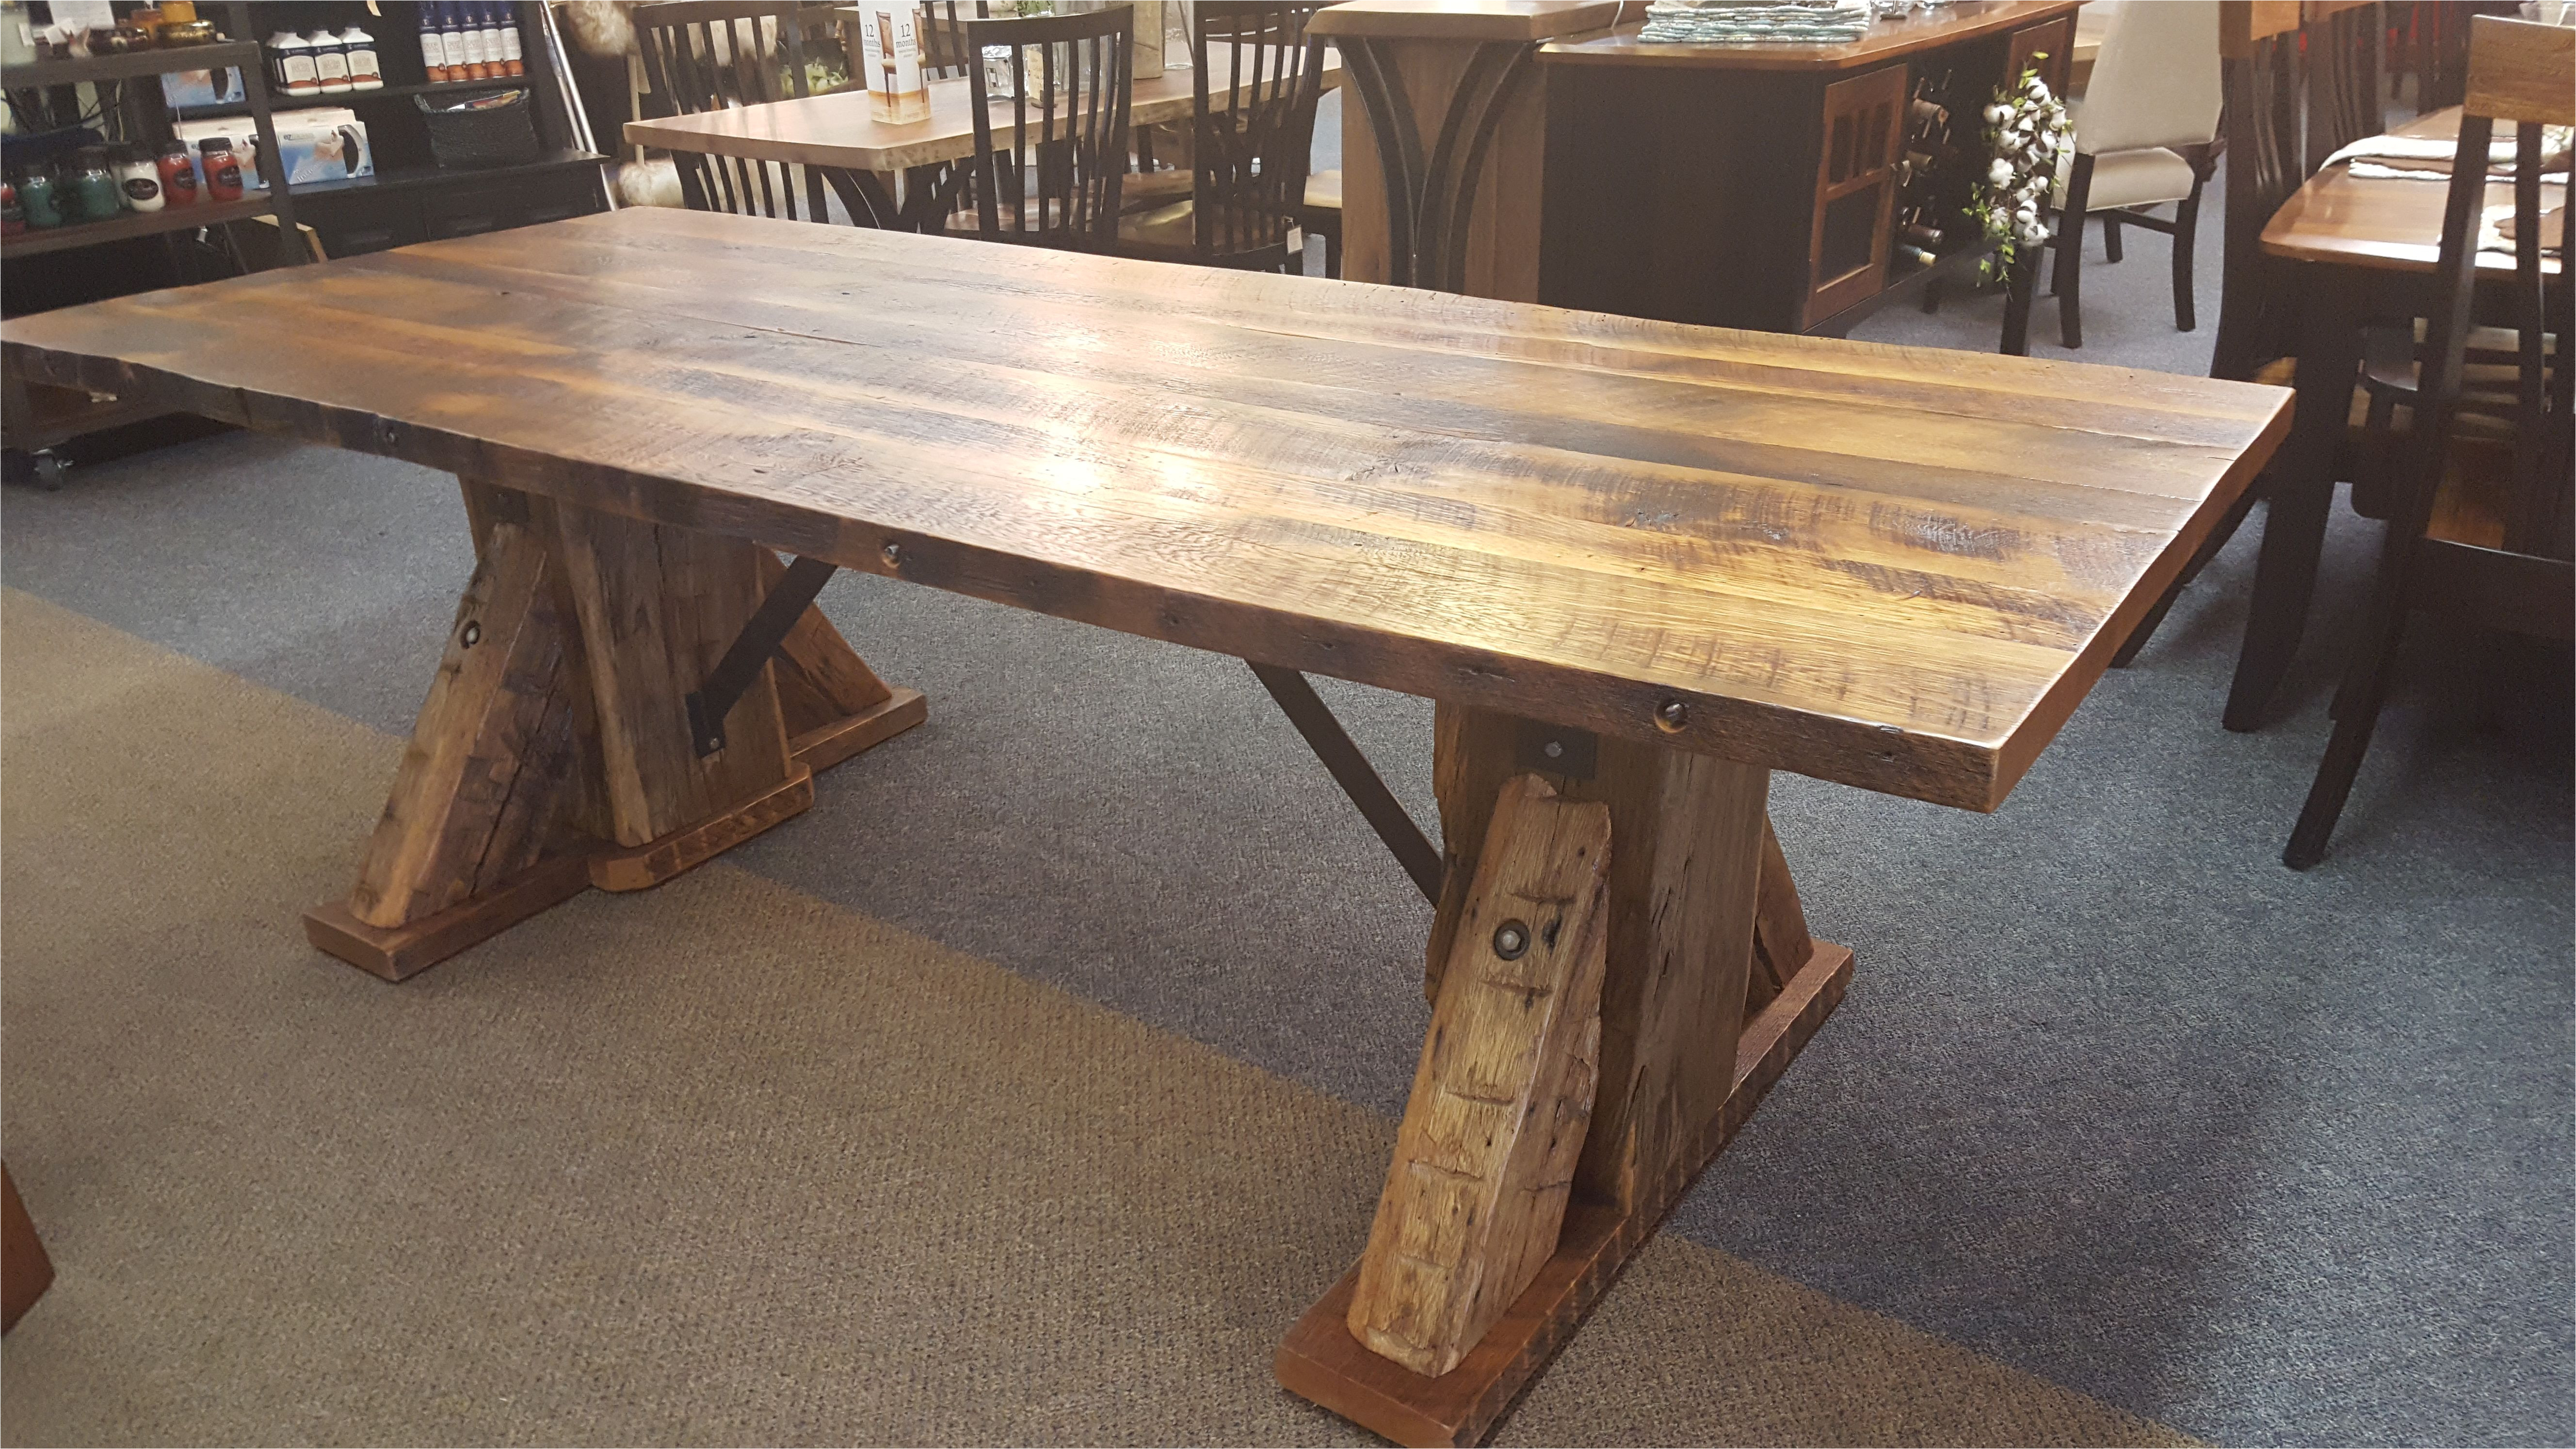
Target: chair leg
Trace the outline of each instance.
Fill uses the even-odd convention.
[[[2357,776],[2386,697],[2390,665],[2406,617],[2401,603],[2395,605],[2384,622],[2374,620],[2374,627],[2359,644],[2338,694],[2341,703],[2334,732],[2282,858],[2286,867],[2306,871],[2326,857],[2329,840]]]
[[[2124,259],[2123,239],[2119,213],[2115,211],[2106,211],[2101,215],[2106,251],[2106,262],[2116,264]]]
[[[2070,350],[2082,347],[2080,304],[2080,275],[2090,181],[2095,158],[2079,153],[2072,162],[2054,244],[2057,250],[2052,289],[2058,298],[2062,345]]]
[[[2184,332],[2196,331],[2196,313],[2193,282],[2197,221],[2202,185],[2196,180],[2191,192],[2178,204],[2171,241],[2173,246],[2172,275],[2177,330]]]

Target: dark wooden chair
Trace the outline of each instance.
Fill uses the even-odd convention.
[[[1121,252],[1142,257],[1253,270],[1302,268],[1302,255],[1289,249],[1308,205],[1307,180],[1325,46],[1306,34],[1308,19],[1326,0],[1202,0],[1195,8],[1192,36],[1194,97],[1189,190],[1178,199],[1122,217],[1118,231]],[[1220,60],[1234,82],[1223,95],[1212,95],[1210,82]]]
[[[658,0],[633,7],[632,17],[647,82],[664,114],[690,114],[807,96],[800,7],[791,0]],[[683,197],[689,208],[788,219],[828,220],[823,177],[810,168],[739,158],[674,152]]]
[[[933,80],[963,78],[970,68],[980,63],[966,35],[967,20],[989,18],[989,0],[971,0],[971,14],[959,0],[921,0],[921,29],[922,63],[925,76]]]
[[[2376,104],[2381,85],[2380,6],[2367,0],[2308,0],[2304,8],[2221,0],[2220,35],[2226,169],[2221,299],[2211,375],[2288,386],[2296,370],[2298,288],[2260,248],[2261,233],[2279,209],[2333,152],[2382,129]],[[2175,601],[2233,535],[2262,493],[2259,481],[2242,496],[2114,656],[2113,667],[2127,667],[2145,646]],[[2357,393],[2351,416],[2358,431],[2367,412],[2368,400]]]
[[[2307,56],[2304,171],[2313,175],[2337,150],[2385,130],[2383,107],[2385,24],[2384,6],[2377,0],[2302,0],[2302,20]]]
[[[2576,319],[2576,287],[2565,269],[2576,248],[2576,212],[2562,206],[2545,228],[2540,179],[2543,125],[2576,126],[2576,30],[2480,16],[2472,21],[2462,125],[2448,191],[2429,319],[2419,355],[2406,464],[2393,481],[2389,521],[2369,613],[2338,697],[2336,728],[2284,855],[2285,865],[2304,870],[2323,858],[2386,699],[2391,660],[2408,618],[2418,608],[2442,608],[2478,625],[2567,642],[2576,635],[2576,544],[2569,371],[2563,351],[2548,347],[2548,333],[2563,343]],[[2482,239],[2490,138],[2498,121],[2516,127],[2511,279],[2495,289],[2516,341],[2516,440],[2500,482],[2453,448],[2481,287],[2476,262]],[[2543,249],[2555,243],[2559,272],[2546,272]]]
[[[1010,95],[994,96],[985,65],[972,65],[975,147],[966,211],[952,218],[949,229],[989,240],[1089,251],[1116,249],[1122,180],[1128,164],[1129,117],[1132,89],[1132,6],[1121,4],[1086,13],[1017,19],[980,19],[963,22],[973,51],[1006,48],[1010,58]],[[996,127],[995,110],[1008,107],[1008,128]]]

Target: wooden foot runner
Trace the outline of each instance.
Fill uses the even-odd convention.
[[[1767,771],[1697,755],[1606,739],[1442,704],[1435,775],[1450,867],[1426,962],[1435,1015],[1366,1255],[1292,1330],[1274,1362],[1281,1384],[1401,1444],[1479,1443],[1564,1342],[1841,998],[1850,976],[1850,952],[1811,940],[1766,815]],[[1533,914],[1567,923],[1555,949],[1503,961],[1497,948],[1521,944],[1499,928]],[[1603,946],[1595,1020],[1580,1021],[1591,992],[1573,925],[1597,923]],[[1607,868],[1596,906],[1586,906],[1585,869],[1599,870],[1598,838],[1580,820],[1606,825]],[[1574,1163],[1566,1195],[1550,1203],[1550,1163]],[[1585,1045],[1597,1039],[1597,1086],[1584,1091]],[[1529,1003],[1519,1020],[1492,1008],[1517,999]]]
[[[466,493],[479,561],[350,897],[307,912],[307,937],[323,951],[396,981],[590,887],[624,891],[656,885],[804,810],[812,801],[811,774],[922,721],[926,707],[918,692],[887,687],[812,608],[728,718],[725,748],[702,759],[694,753],[684,698],[702,682],[782,570],[773,554],[745,541],[636,521],[468,481]]]

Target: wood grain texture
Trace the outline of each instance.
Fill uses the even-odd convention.
[[[475,474],[604,513],[739,539],[1172,642],[1974,809],[1998,804],[2271,450],[2288,417],[2284,390],[2085,365],[1731,332],[1372,287],[643,208],[12,319],[0,352],[21,376],[115,392],[158,388],[172,405],[259,428]]]
[[[1807,926],[1801,901],[1776,834],[1766,817],[1762,837],[1762,856],[1757,885],[1753,967],[1748,985],[1748,1014],[1759,1012],[1783,990],[1814,953],[1814,943]]]
[[[824,770],[926,721],[926,700],[918,690],[895,688],[882,703],[860,713],[835,719],[792,734],[788,745],[795,763],[815,772]]]
[[[0,1333],[6,1333],[51,1286],[56,1272],[31,1217],[4,1166],[0,1166]]]
[[[534,864],[569,829],[578,773],[571,680],[564,666],[564,634],[544,546],[524,530],[506,522],[492,528],[486,552],[459,604],[444,654],[403,756],[389,799],[369,842],[348,906],[355,919],[380,929],[401,926],[483,894]]]
[[[2354,177],[2346,166],[2333,166],[2312,176],[2276,211],[2260,236],[2262,252],[2292,261],[2385,271],[2431,274],[2438,254],[2447,185],[2431,179]],[[2446,139],[2457,137],[2462,109],[2455,106],[2389,129],[2391,135]],[[2484,251],[2478,257],[2480,272],[2509,277],[2514,261],[2507,251]],[[2513,188],[2508,181],[2489,184],[2484,205],[2490,213],[2511,206]],[[2563,176],[2543,183],[2544,209],[2564,205],[2568,189]],[[2556,276],[2563,267],[2560,257],[2545,255],[2543,272]],[[2534,27],[2576,35],[2562,27]]]
[[[1607,973],[1601,994],[1600,1084],[1578,1176],[1581,1192],[1593,1199],[1631,1208],[1727,1099],[1731,1050],[1746,1008],[1768,772],[1683,751],[1604,738],[1589,777],[1542,776],[1566,798],[1609,805],[1613,823]],[[1443,702],[1436,712],[1434,789],[1439,802],[1449,880],[1435,915],[1427,960],[1441,964],[1457,959],[1468,917],[1468,891],[1504,781],[1527,768],[1520,746],[1528,721]]]
[[[1467,295],[1525,302],[1539,301],[1548,93],[1535,75],[1523,74],[1500,99],[1487,152],[1474,178],[1462,291]],[[1345,101],[1342,180],[1343,218],[1342,277],[1351,281],[1382,282],[1391,278],[1387,198],[1375,129],[1364,115],[1365,100],[1356,90]],[[1417,126],[1426,169],[1482,41],[1447,38],[1374,40],[1392,87],[1400,87]],[[1338,9],[1318,12],[1317,22],[1339,13]]]
[[[587,677],[607,821],[592,833],[626,847],[644,847],[773,793],[791,778],[786,737],[772,672],[763,670],[726,719],[726,748],[702,759],[695,750],[683,700],[707,677],[761,600],[760,548],[732,538],[556,502],[541,508],[569,612],[580,622],[570,651]]]
[[[923,121],[898,125],[876,121],[866,91],[854,90],[665,118],[626,122],[623,136],[631,144],[676,151],[888,174],[974,155],[972,82],[959,79],[929,82],[930,116]],[[1129,111],[1131,127],[1189,121],[1195,106],[1193,72],[1185,69],[1133,80]],[[1211,91],[1235,91],[1231,57],[1219,50],[1224,75],[1211,71]],[[1319,80],[1326,91],[1342,83],[1341,68],[1329,60]]]
[[[1954,4],[1877,20],[1860,40],[1831,45],[1719,45],[1644,43],[1632,31],[1594,38],[1553,42],[1540,51],[1540,60],[1553,65],[1596,65],[1751,71],[1838,71],[1872,67],[1926,51],[2073,14],[2083,0],[1961,0]]]
[[[391,927],[378,927],[356,917],[346,901],[333,901],[307,910],[302,918],[308,942],[320,951],[390,981],[401,981],[592,887],[587,855],[576,853],[550,857],[484,893],[437,912]]]
[[[1598,1062],[1612,822],[1607,806],[1564,801],[1539,777],[1524,774],[1503,785],[1466,901],[1347,1318],[1351,1333],[1372,1350],[1434,1378],[1453,1368],[1520,1294],[1555,1248],[1593,1102]]]
[[[1568,1210],[1557,1249],[1530,1285],[1454,1370],[1437,1378],[1421,1376],[1365,1348],[1351,1335],[1345,1320],[1360,1271],[1355,1266],[1293,1326],[1274,1359],[1274,1373],[1281,1385],[1402,1445],[1465,1445],[1483,1442],[1517,1397],[1568,1340],[1698,1173],[1721,1151],[1841,999],[1850,980],[1851,955],[1840,947],[1822,945],[1773,1004],[1749,1024],[1732,1059],[1733,1086],[1724,1111],[1708,1123],[1677,1170],[1659,1181],[1639,1212],[1579,1200]]]
[[[814,793],[810,771],[798,763],[784,781],[748,801],[692,823],[662,838],[641,845],[597,851],[587,859],[590,884],[610,892],[647,889],[667,881],[811,807]]]
[[[2576,125],[2576,28],[2490,15],[2472,17],[2465,111],[2495,119],[2560,126]]]

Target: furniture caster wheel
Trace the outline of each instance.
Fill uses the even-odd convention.
[[[47,492],[58,492],[66,485],[69,461],[50,451],[39,451],[30,458],[30,479],[36,487]]]

